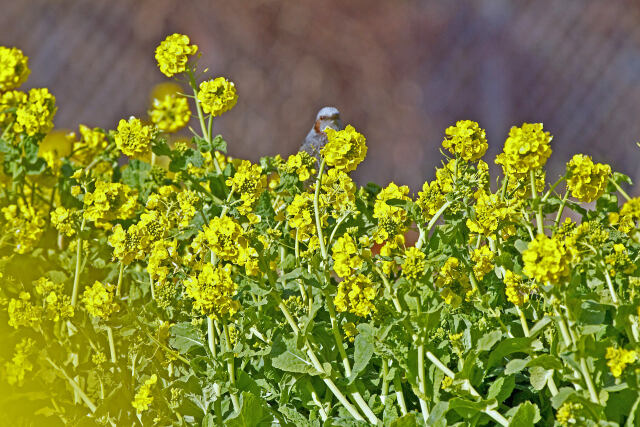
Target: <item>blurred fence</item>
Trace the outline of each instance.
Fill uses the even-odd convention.
[[[57,127],[77,129],[78,123],[113,128],[121,117],[145,116],[150,89],[165,78],[155,67],[153,49],[168,33],[187,33],[202,51],[201,66],[209,68],[211,75],[224,75],[236,82],[240,98],[236,108],[216,121],[216,131],[224,133],[232,155],[256,160],[261,155],[296,152],[321,105],[336,105],[345,120],[366,135],[370,153],[356,174],[361,183],[372,180],[382,183],[393,180],[417,190],[441,159],[438,150],[445,128],[460,118],[476,120],[487,129],[491,156],[500,151],[509,127],[527,121],[541,121],[554,136],[550,173],[558,173],[574,152],[592,154],[596,160],[613,163],[614,168],[640,179],[640,150],[634,143],[640,140],[640,2],[627,0],[540,0],[408,1],[336,0],[287,2],[283,1],[73,0],[0,0],[0,44],[18,46],[29,56],[32,73],[27,87],[48,86],[58,99]]]

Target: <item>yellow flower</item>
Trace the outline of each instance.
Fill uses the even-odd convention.
[[[15,48],[9,48],[4,46],[0,46],[0,92],[2,92],[14,89],[18,87],[26,81],[30,73],[28,66],[28,57],[26,57],[20,49]]]
[[[107,243],[114,248],[113,255],[115,259],[119,259],[122,263],[127,264],[131,263],[135,259],[143,259],[147,256],[145,251],[148,245],[148,236],[145,232],[144,228],[137,224],[132,225],[125,231],[119,223],[112,229]]]
[[[611,174],[611,169],[609,165],[601,164],[594,164],[590,157],[580,154],[576,154],[567,164],[567,169],[568,175],[567,180],[567,184],[572,196],[581,201],[586,202],[590,202],[595,200],[602,195],[605,190],[608,179]]]
[[[456,125],[448,127],[445,132],[447,136],[442,143],[443,147],[452,153],[467,161],[477,161],[484,155],[488,147],[485,130],[479,127],[478,123],[469,120],[456,121]]]
[[[486,274],[487,274],[494,268],[493,261],[495,255],[486,245],[481,247],[474,250],[471,255],[471,259],[474,263],[473,269],[475,277],[479,280],[482,280]]]
[[[611,225],[617,225],[619,230],[625,233],[629,233],[636,228],[636,223],[639,218],[640,220],[640,196],[627,201],[625,203],[621,208],[619,213],[611,213],[609,219]]]
[[[97,128],[90,128],[80,123],[79,128],[79,132],[82,140],[74,142],[73,149],[73,154],[72,158],[82,164],[88,164],[98,155],[103,153],[107,148],[109,144],[104,130]]]
[[[348,174],[338,169],[329,169],[322,179],[320,198],[322,206],[331,207],[331,217],[338,218],[348,213],[356,211],[355,198],[357,187]],[[311,188],[315,190],[315,183]]]
[[[132,217],[135,213],[137,205],[137,192],[124,184],[100,181],[96,181],[94,192],[87,192],[84,197],[84,217],[88,220],[95,221],[97,225],[102,226],[102,223],[112,221],[118,219],[127,219]]]
[[[25,104],[27,101],[27,94],[23,92],[13,90],[0,94],[0,127],[5,128],[15,121],[15,111],[19,105]],[[17,145],[17,139],[12,141],[13,145]]]
[[[75,133],[61,130],[53,130],[47,134],[38,147],[38,156],[44,158],[48,165],[55,173],[60,167],[62,163],[62,159],[69,156],[72,150],[72,146],[75,138]]]
[[[423,275],[426,263],[425,262],[426,255],[419,249],[415,247],[411,247],[405,251],[405,258],[404,262],[402,266],[402,274],[407,278],[415,280],[419,278]]]
[[[314,195],[304,192],[306,193],[296,194],[293,200],[286,209],[287,219],[289,225],[294,229],[293,233],[294,237],[297,230],[298,240],[303,241],[307,240],[316,233],[315,218],[313,203]],[[326,213],[321,217],[322,225],[326,225]]]
[[[522,255],[524,263],[523,271],[527,276],[539,283],[545,284],[548,282],[555,285],[561,284],[570,274],[570,268],[569,264],[571,253],[567,251],[563,243],[558,239],[550,238],[540,233],[529,245]]]
[[[240,196],[243,203],[237,209],[243,216],[253,211],[252,210],[253,206],[266,187],[266,175],[262,175],[262,169],[258,164],[253,164],[247,160],[243,160],[238,167],[234,175],[226,180],[226,185],[230,187],[235,194]]]
[[[190,40],[188,36],[176,33],[165,38],[155,50],[155,58],[158,64],[160,71],[168,77],[172,77],[174,75],[185,71],[188,59],[188,56],[194,55],[198,49],[197,45],[190,45]]]
[[[14,355],[12,359],[4,364],[4,369],[7,381],[11,386],[16,385],[21,386],[27,373],[33,370],[33,363],[27,359],[33,353],[36,342],[30,338],[22,338],[20,342],[16,346]]]
[[[234,220],[227,216],[222,217],[216,217],[212,219],[208,225],[203,227],[203,232],[209,248],[219,257],[224,260],[233,261],[238,257],[239,252],[238,241],[243,235],[242,227]]]
[[[549,132],[544,131],[542,123],[529,124],[525,123],[520,127],[515,126],[511,128],[502,153],[496,158],[496,163],[502,165],[504,173],[510,175],[527,175],[530,170],[535,170],[544,166],[552,151],[549,145],[552,138]]]
[[[234,107],[237,102],[238,96],[234,83],[223,77],[218,77],[213,80],[205,81],[200,84],[197,98],[201,105],[204,113],[209,114],[215,117],[220,115],[228,111]]]
[[[354,342],[355,338],[359,333],[359,332],[354,322],[348,322],[343,325],[342,326],[345,333],[346,338],[352,343]]]
[[[237,294],[237,284],[232,280],[231,273],[231,265],[227,264],[223,266],[219,264],[215,267],[208,263],[204,265],[202,271],[196,276],[189,276],[185,282],[186,294],[194,300],[193,307],[198,310],[203,314],[214,319],[220,319],[226,317],[231,317],[240,310],[240,303],[232,298]]]
[[[607,360],[607,364],[612,372],[613,376],[617,378],[621,376],[623,370],[626,368],[627,364],[634,363],[637,358],[637,352],[633,350],[618,349],[614,347],[608,347],[605,356]]]
[[[123,119],[120,120],[117,128],[117,132],[114,139],[117,147],[126,155],[130,157],[141,157],[148,153],[151,147],[151,142],[155,135],[152,127],[147,125],[143,125],[141,121],[135,117],[131,117],[128,121]]]
[[[394,199],[411,200],[407,195],[410,189],[406,186],[398,186],[392,182],[377,195],[374,205],[374,210],[373,217],[378,219],[378,226],[373,237],[377,243],[381,243],[398,235],[403,235],[407,229],[408,214],[403,208],[396,206],[389,205],[386,201]]]
[[[44,277],[42,277],[34,282],[36,293],[44,297],[44,301],[46,306],[46,310],[48,315],[51,320],[56,321],[63,319],[68,319],[73,317],[75,312],[74,308],[71,304],[71,298],[67,295],[64,294],[64,286],[61,284],[56,284],[50,280]]]
[[[500,227],[505,231],[503,234],[509,235],[516,231],[511,224],[515,220],[517,211],[514,206],[511,206],[497,194],[491,193],[487,193],[483,190],[479,190],[476,194],[476,203],[474,207],[475,216],[466,220],[466,224],[471,232],[494,238],[496,230]]]
[[[34,305],[30,302],[31,298],[30,294],[26,292],[21,292],[18,299],[10,299],[8,307],[8,315],[9,317],[8,324],[16,329],[22,326],[27,326],[35,328],[41,323],[42,309],[39,307]]]
[[[468,276],[460,262],[460,260],[454,257],[449,257],[437,275],[435,283],[436,288],[440,288],[440,295],[447,304],[457,308],[462,302],[462,295],[464,295],[470,290],[470,282]]]
[[[430,182],[426,182],[423,184],[422,191],[418,193],[418,198],[416,202],[421,211],[422,217],[425,222],[430,221],[440,209],[446,201],[446,197],[442,190],[440,183],[436,180]]]
[[[114,301],[115,293],[115,286],[111,284],[103,284],[96,280],[91,287],[87,286],[82,296],[82,300],[88,313],[93,316],[108,319],[111,315],[119,310],[119,306],[117,302]]]
[[[359,255],[357,244],[349,234],[345,233],[344,235],[338,238],[332,247],[332,256],[334,260],[334,270],[338,276],[343,278],[353,274],[354,271],[362,267],[363,260]]]
[[[353,126],[347,125],[345,129],[338,131],[328,127],[324,130],[327,135],[328,143],[322,148],[321,153],[325,160],[328,166],[334,167],[345,172],[353,171],[365,158],[367,151],[366,141],[364,136],[355,130]]]
[[[583,412],[583,405],[579,403],[573,402],[566,402],[561,405],[556,414],[556,420],[561,426],[566,427],[570,425],[578,425],[578,422],[583,422],[584,418],[581,413]]]
[[[160,99],[154,98],[152,108],[149,112],[150,119],[161,131],[169,133],[175,132],[186,126],[191,116],[191,112],[188,103],[187,98],[176,94],[169,94]]]
[[[30,89],[26,102],[18,104],[16,112],[16,118],[13,130],[18,133],[24,132],[27,135],[32,136],[38,134],[47,134],[53,127],[53,118],[57,110],[55,103],[55,97],[45,88],[39,89]]]
[[[304,150],[295,154],[289,156],[286,162],[280,165],[278,169],[282,172],[297,175],[299,180],[303,182],[310,178],[316,172],[314,167],[318,161]]]
[[[18,200],[18,204],[12,204],[1,208],[5,220],[5,224],[3,224],[5,236],[14,238],[12,240],[13,251],[19,254],[23,254],[28,253],[33,250],[43,233],[45,228],[45,220],[42,213],[37,211],[33,206],[25,204],[22,200]]]
[[[343,312],[348,311],[360,317],[365,317],[375,310],[374,301],[377,295],[377,292],[374,285],[367,276],[361,274],[348,277],[339,284],[337,293],[334,299],[334,303],[338,312]]]
[[[531,286],[526,285],[523,280],[522,277],[509,270],[505,270],[504,282],[506,286],[505,291],[508,301],[517,306],[521,306],[529,301],[531,292],[537,287],[535,285]]]
[[[157,381],[157,375],[153,374],[150,378],[146,380],[135,395],[133,400],[132,405],[136,410],[138,414],[148,409],[150,405],[153,401],[153,397],[151,394],[151,388]]]

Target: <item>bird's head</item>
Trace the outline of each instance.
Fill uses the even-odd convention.
[[[317,114],[315,123],[314,127],[316,132],[321,132],[328,127],[337,130],[341,130],[343,127],[342,122],[340,117],[340,113],[338,109],[334,107],[323,107]]]

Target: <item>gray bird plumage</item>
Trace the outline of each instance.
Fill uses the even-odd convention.
[[[320,155],[320,151],[328,141],[326,134],[324,131],[327,128],[331,128],[337,130],[342,130],[343,126],[338,109],[334,107],[323,107],[317,114],[315,123],[307,135],[299,151],[304,151],[319,159]]]

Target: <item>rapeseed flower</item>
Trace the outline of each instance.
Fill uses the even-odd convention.
[[[419,279],[424,273],[426,262],[425,263],[426,256],[421,250],[415,247],[409,247],[405,252],[405,257],[404,261],[402,265],[402,274],[406,277],[410,279],[415,280]]]
[[[324,132],[327,134],[328,143],[322,148],[321,153],[325,160],[328,166],[334,167],[345,172],[353,171],[365,158],[367,151],[366,141],[364,136],[355,130],[354,126],[349,125],[343,130],[335,130],[331,128],[325,128]]]
[[[157,375],[153,374],[150,378],[148,378],[135,395],[131,405],[136,409],[138,415],[144,411],[149,409],[149,407],[153,401],[153,396],[151,393],[151,388],[157,381]]]
[[[603,194],[606,188],[607,181],[611,174],[611,169],[609,165],[601,164],[595,164],[588,155],[576,154],[567,164],[567,185],[573,197],[584,202],[590,202],[595,200]]]
[[[408,212],[401,207],[389,205],[387,201],[396,199],[409,201],[410,199],[407,195],[409,191],[408,186],[398,186],[392,182],[378,193],[374,205],[373,217],[378,220],[378,226],[374,234],[374,239],[378,244],[391,239],[398,235],[402,235],[407,231]]]
[[[24,133],[29,136],[48,133],[53,127],[53,118],[57,110],[55,103],[55,97],[44,87],[39,89],[31,89],[28,94],[26,101],[17,105],[15,123],[12,129],[17,133]]]
[[[204,113],[217,117],[233,108],[237,104],[238,96],[234,83],[223,77],[218,77],[213,80],[205,81],[200,84],[197,99],[201,106]]]
[[[160,99],[153,99],[152,108],[148,113],[152,122],[162,131],[168,133],[173,133],[185,127],[188,123],[191,116],[191,112],[186,98],[177,94],[169,94]]]
[[[334,260],[334,270],[338,276],[343,278],[351,275],[356,270],[362,267],[364,260],[360,257],[357,244],[351,236],[346,232],[344,235],[336,239],[336,241],[332,247],[332,256]]]
[[[636,228],[636,223],[640,217],[640,196],[626,201],[618,213],[611,213],[609,216],[609,221],[611,225],[616,225],[619,230],[625,233],[629,233]]]
[[[550,238],[540,233],[529,245],[522,255],[524,263],[523,271],[527,276],[539,283],[545,284],[548,282],[555,285],[560,285],[570,275],[570,254],[561,240],[554,238]]]
[[[237,209],[243,215],[251,213],[253,209],[253,206],[266,187],[266,175],[262,175],[262,169],[258,164],[253,164],[247,160],[243,160],[238,167],[234,175],[226,180],[226,185],[229,186],[234,193],[240,196],[242,203]]]
[[[232,298],[237,294],[237,285],[233,280],[231,274],[231,264],[213,266],[207,262],[202,270],[197,276],[192,275],[187,278],[184,283],[187,295],[193,299],[193,307],[204,315],[214,319],[218,319],[231,317],[240,310],[240,303]]]
[[[93,316],[102,318],[106,320],[110,318],[112,314],[118,311],[120,307],[117,302],[114,301],[115,293],[115,286],[109,283],[104,284],[96,280],[92,286],[87,286],[82,296],[82,301],[88,313]]]
[[[485,154],[488,147],[485,130],[479,127],[478,123],[470,120],[456,121],[456,125],[448,127],[445,131],[446,136],[442,143],[443,147],[453,154],[467,161],[477,161]]]
[[[503,281],[506,287],[505,291],[508,301],[517,306],[521,306],[525,304],[529,301],[532,290],[536,288],[535,286],[530,286],[524,283],[523,278],[519,275],[509,270],[506,270]]]
[[[348,277],[339,284],[337,293],[334,299],[334,303],[337,311],[342,312],[348,311],[360,317],[367,317],[372,311],[376,311],[374,302],[377,295],[377,291],[371,280],[366,276],[362,274],[354,275]]]
[[[142,124],[140,120],[132,116],[128,121],[123,119],[120,120],[117,128],[117,132],[114,137],[116,145],[122,153],[130,157],[140,157],[148,154],[151,148],[151,143],[155,135],[154,129],[150,126]]]
[[[418,198],[416,203],[420,209],[424,222],[430,221],[445,203],[446,201],[446,196],[437,180],[424,182],[422,189],[418,194]]]
[[[187,65],[188,57],[195,54],[198,49],[197,45],[191,45],[189,37],[182,34],[175,33],[165,38],[155,50],[155,57],[160,71],[168,77],[171,77],[176,74],[186,71]]]
[[[622,372],[626,367],[627,365],[635,362],[637,358],[637,352],[633,350],[620,349],[613,347],[608,347],[605,356],[607,360],[607,365],[610,369],[613,376],[617,378],[621,376]]]
[[[36,343],[32,338],[22,338],[20,342],[15,347],[14,355],[11,360],[5,363],[4,370],[7,382],[11,385],[16,385],[21,386],[27,373],[33,370],[34,366],[32,362],[28,358],[34,351]]]
[[[513,176],[527,176],[530,170],[536,170],[543,167],[551,154],[550,141],[553,139],[549,132],[544,131],[542,123],[529,124],[525,123],[520,127],[515,126],[511,128],[502,153],[496,158],[496,163],[502,165],[504,173]]]
[[[0,46],[0,92],[2,92],[14,89],[18,87],[26,81],[30,73],[30,69],[28,67],[28,57],[24,55],[20,49],[14,47],[10,48],[4,46]]]
[[[459,259],[454,257],[449,257],[438,273],[435,282],[436,289],[440,289],[440,295],[447,304],[456,307],[460,305],[462,301],[462,295],[469,291],[470,287],[470,281],[468,275],[464,270],[464,268]]]
[[[486,274],[488,274],[494,267],[493,260],[495,255],[488,246],[483,246],[472,251],[471,256],[471,261],[474,262],[473,271],[475,276],[478,280],[482,280]]]

